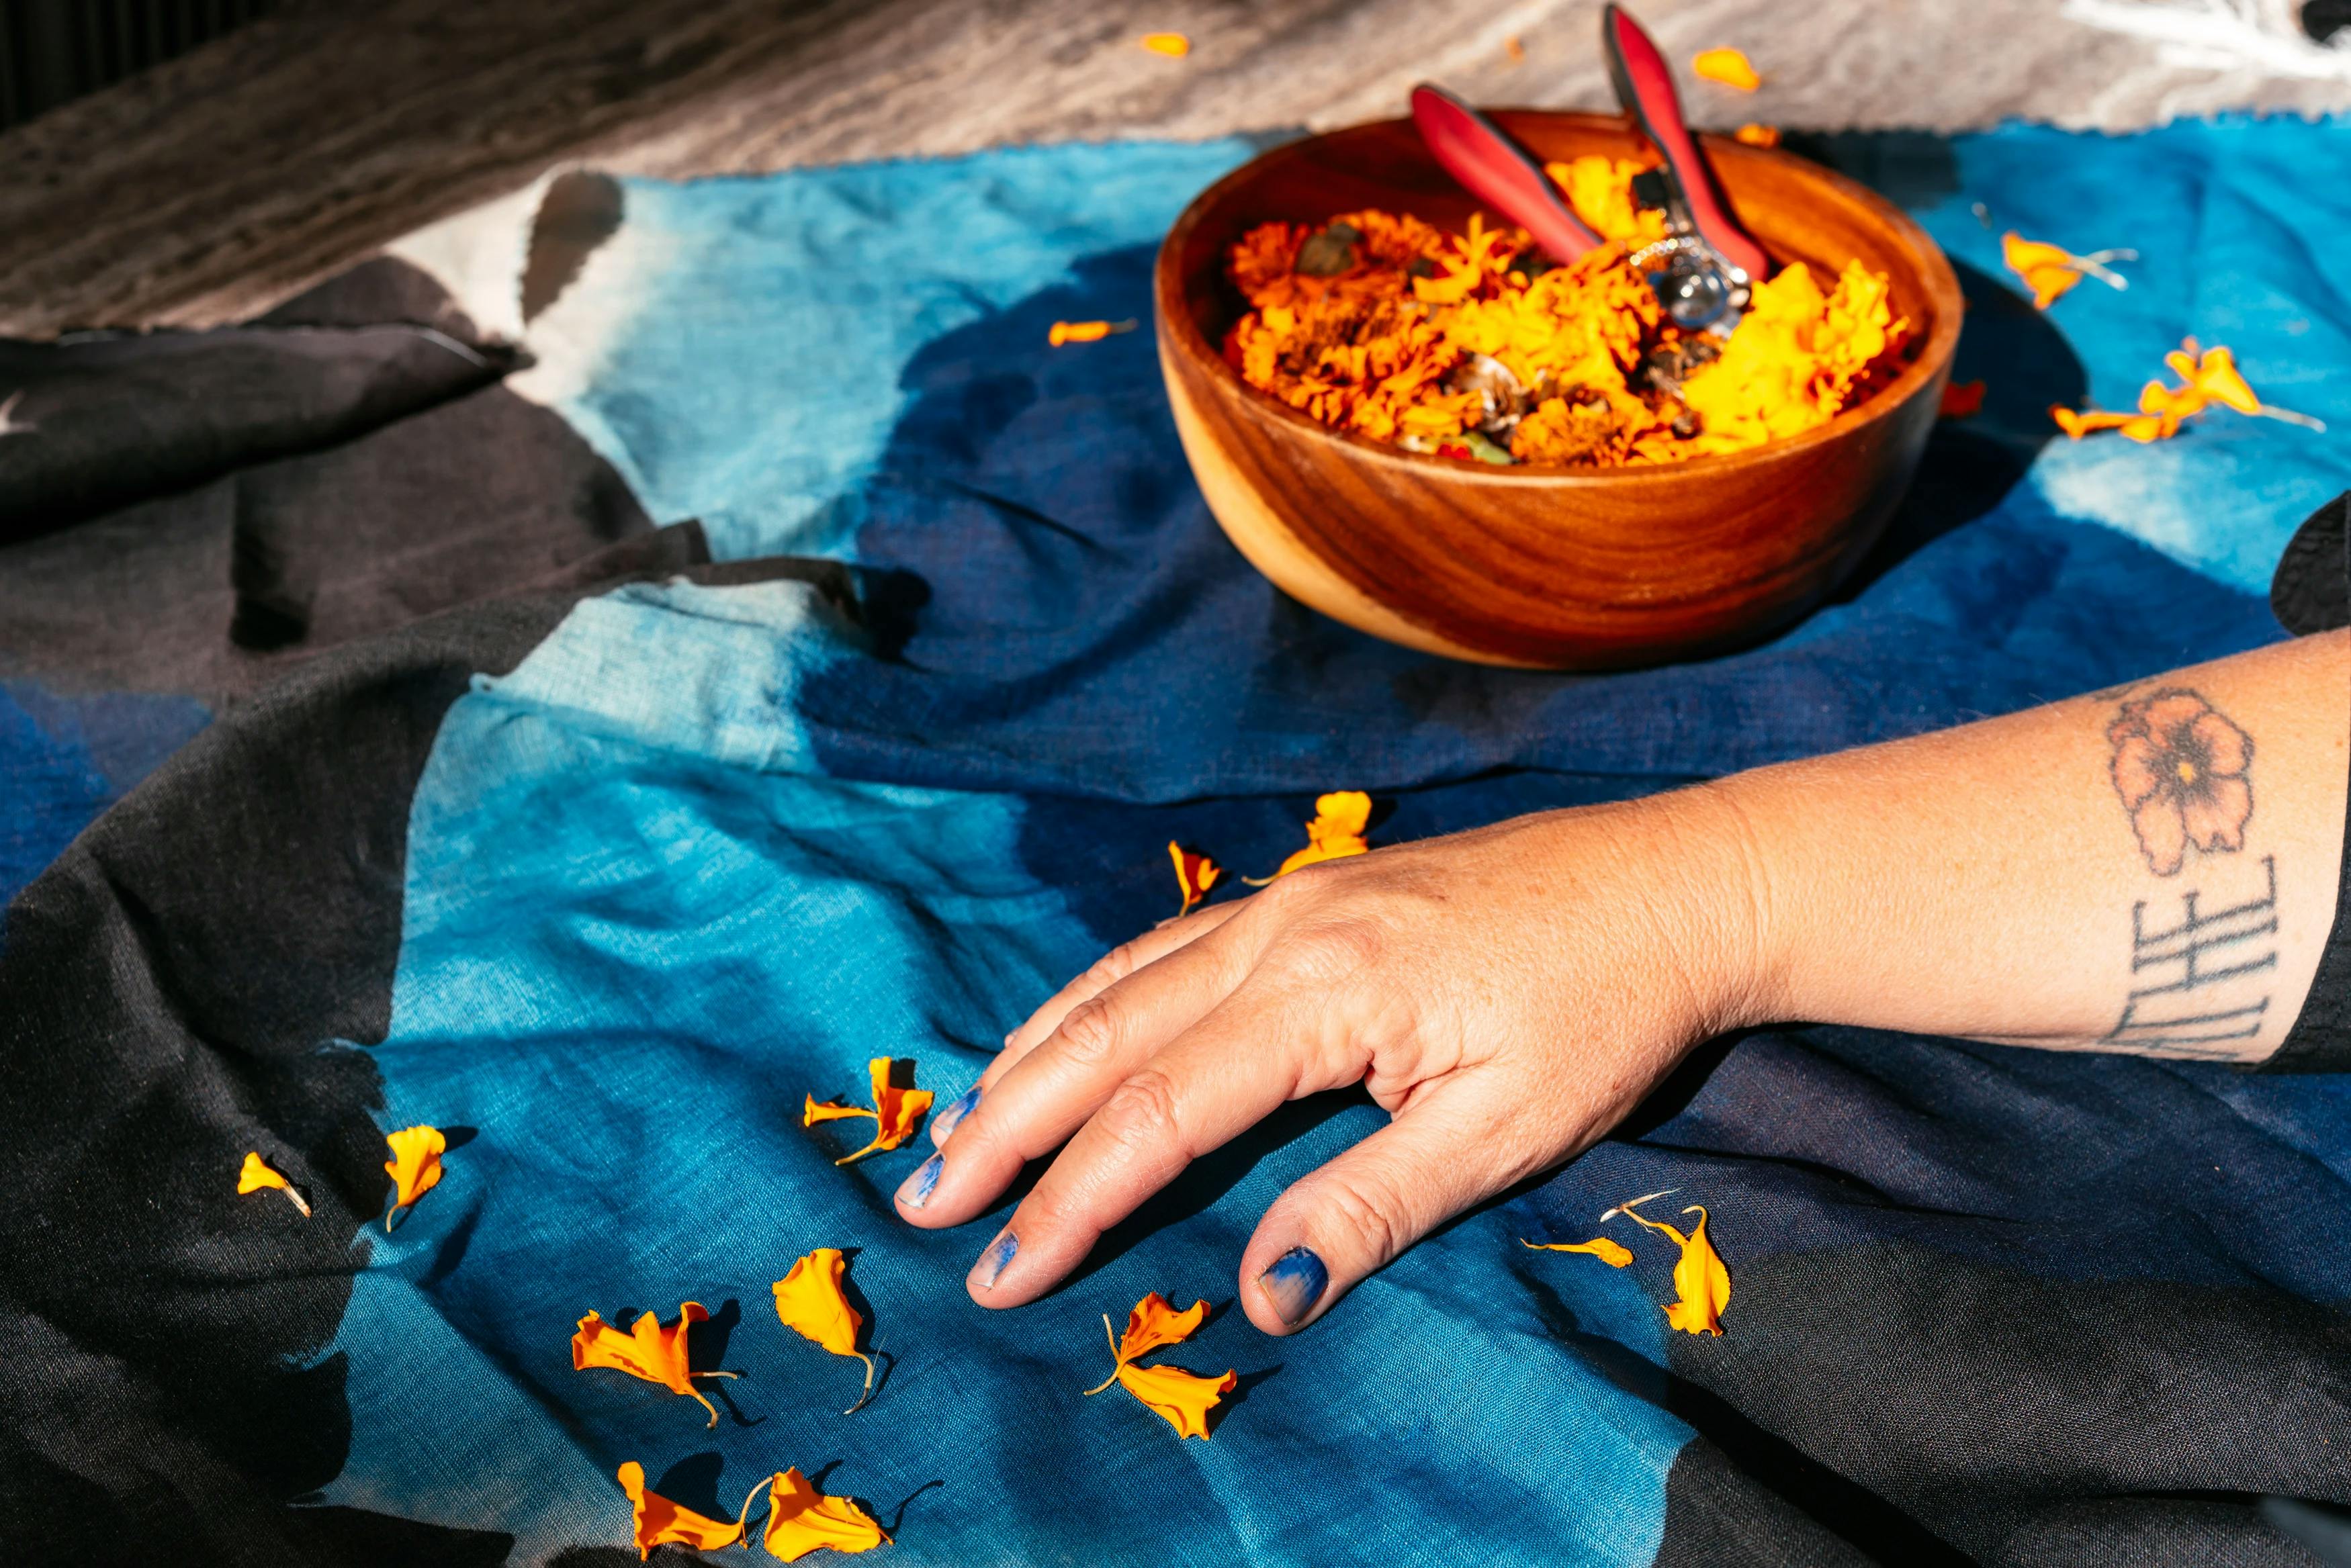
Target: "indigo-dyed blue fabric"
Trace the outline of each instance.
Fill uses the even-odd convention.
[[[2271,400],[2351,427],[2344,304],[2351,192],[2314,178],[2351,149],[2337,123],[2189,125],[2118,140],[2017,127],[1908,149],[1896,190],[1969,272],[1959,374],[1991,385],[1983,415],[1943,427],[1890,540],[1834,603],[1765,648],[1696,665],[1595,679],[1476,670],[1385,647],[1278,596],[1223,542],[1189,481],[1161,398],[1149,332],[1049,350],[1052,319],[1148,317],[1149,240],[1240,146],[1067,148],[678,186],[629,182],[622,230],[555,311],[543,360],[566,410],[663,521],[699,514],[726,555],[816,549],[867,569],[868,625],[850,627],[803,586],[633,587],[581,605],[532,656],[451,710],[414,799],[381,1119],[459,1129],[444,1181],[389,1239],[376,1233],[340,1334],[353,1437],[327,1501],[516,1534],[518,1562],[628,1532],[614,1468],[632,1459],[679,1501],[726,1515],[758,1475],[794,1463],[876,1506],[904,1563],[1646,1563],[1668,1547],[1669,1482],[1697,1420],[1723,1446],[1858,1478],[1821,1511],[1902,1506],[1994,1556],[2032,1545],[1964,1494],[2127,1495],[2306,1490],[2163,1404],[2334,1398],[2261,1384],[2304,1377],[2229,1314],[2339,1308],[2351,1252],[2351,1091],[2338,1082],[1820,1030],[1765,1033],[1712,1052],[1651,1108],[1561,1176],[1426,1241],[1299,1338],[1268,1342],[1227,1308],[1171,1364],[1241,1374],[1243,1393],[1210,1443],[1183,1442],[1119,1393],[1080,1398],[1108,1366],[1098,1323],[1150,1290],[1229,1304],[1240,1245],[1276,1192],[1382,1118],[1350,1097],[1298,1106],[1200,1165],[1046,1302],[1006,1315],[977,1310],[960,1280],[992,1228],[913,1232],[888,1208],[919,1147],[836,1170],[840,1127],[800,1128],[800,1096],[858,1096],[868,1056],[912,1057],[944,1097],[971,1081],[1002,1033],[1101,949],[1172,909],[1171,836],[1247,869],[1277,861],[1322,788],[1372,789],[1392,841],[1950,723],[2259,645],[2279,635],[2258,595],[2293,524],[2351,479],[2335,439],[2216,411],[2163,447],[2053,441],[2048,402],[2126,406],[2182,336],[2225,342]],[[1708,1204],[1738,1289],[1719,1342],[1666,1334],[1670,1256],[1636,1236],[1632,1269],[1519,1248],[1519,1237],[1583,1240],[1610,1202],[1667,1186]],[[691,1300],[716,1310],[721,1426],[664,1389],[569,1365],[572,1321]],[[844,1417],[860,1370],[780,1330],[765,1291],[805,1251],[845,1247],[888,1373],[872,1407]],[[1999,229],[2085,250],[2136,244],[2127,294],[2087,283],[2042,316],[1998,272]],[[2128,1359],[2137,1334],[2179,1358],[2159,1377]]]
[[[29,682],[0,682],[0,907],[48,864],[99,812],[122,796],[158,763],[204,727],[209,716],[202,705],[189,699],[146,693],[99,693],[74,698],[59,697]]]

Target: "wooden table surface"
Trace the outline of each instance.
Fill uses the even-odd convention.
[[[677,177],[886,156],[946,154],[1022,140],[1129,136],[1193,137],[1296,125],[1322,128],[1399,112],[1411,83],[1433,78],[1482,101],[1564,107],[1611,106],[1596,52],[1598,0],[317,0],[0,136],[0,333],[39,336],[78,325],[206,325],[246,317],[418,225],[521,187],[560,162]],[[1638,12],[1677,61],[1715,44],[1744,47],[1767,78],[1751,96],[1698,84],[1691,118],[1711,125],[1959,129],[2019,116],[2117,130],[2217,109],[2351,110],[2351,52],[2323,52],[2289,36],[2289,0],[1639,0]],[[1140,48],[1143,33],[1184,31],[1194,51],[1176,60]]]

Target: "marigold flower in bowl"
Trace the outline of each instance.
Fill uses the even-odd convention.
[[[439,1129],[423,1124],[389,1134],[386,1140],[393,1158],[383,1166],[394,1183],[394,1201],[385,1217],[385,1229],[390,1233],[395,1217],[411,1208],[442,1179],[441,1157],[446,1150],[446,1138]]]
[[[885,1056],[870,1059],[869,1068],[875,1106],[872,1109],[831,1102],[816,1102],[811,1096],[804,1096],[803,1127],[810,1127],[820,1121],[865,1117],[876,1120],[878,1132],[870,1143],[834,1162],[837,1166],[852,1163],[876,1150],[894,1150],[912,1136],[934,1101],[934,1092],[893,1084],[893,1059]]]
[[[2253,805],[2248,772],[2252,754],[2252,737],[2191,690],[2167,688],[2125,704],[2106,732],[2113,746],[2110,774],[2150,870],[2161,877],[2178,874],[2190,845],[2206,854],[2241,850]]]
[[[1090,1397],[1116,1383],[1176,1429],[1179,1437],[1210,1438],[1207,1413],[1238,1386],[1238,1372],[1228,1369],[1221,1377],[1203,1376],[1168,1366],[1143,1367],[1134,1365],[1143,1355],[1187,1340],[1205,1320],[1208,1310],[1204,1301],[1180,1313],[1156,1291],[1147,1294],[1130,1313],[1123,1336],[1113,1330],[1107,1314],[1102,1319],[1115,1361],[1113,1375],[1086,1394]]]
[[[305,1219],[311,1213],[308,1204],[284,1176],[262,1159],[257,1150],[246,1153],[240,1173],[236,1190],[240,1196],[265,1189],[275,1189],[282,1192]]]

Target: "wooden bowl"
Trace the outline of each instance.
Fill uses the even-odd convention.
[[[1818,602],[1872,545],[1906,490],[1933,425],[1960,326],[1961,296],[1949,260],[1907,215],[1868,190],[1794,156],[1708,136],[1704,143],[1741,218],[1778,262],[1806,260],[1826,285],[1853,257],[1890,277],[1893,311],[1913,323],[1915,357],[1888,386],[1822,427],[1757,449],[1671,464],[1594,471],[1502,467],[1408,452],[1324,426],[1245,383],[1220,356],[1225,335],[1247,306],[1227,274],[1228,247],[1248,229],[1270,220],[1316,223],[1365,206],[1408,213],[1458,233],[1478,204],[1437,165],[1406,119],[1325,133],[1268,151],[1207,190],[1177,219],[1156,257],[1155,309],[1164,377],[1185,451],[1211,510],[1238,548],[1279,587],[1329,616],[1395,642],[1468,660],[1520,667],[1595,669],[1659,662],[1750,641],[1795,619]],[[1545,161],[1588,154],[1655,157],[1629,123],[1611,116],[1499,110],[1493,118]]]

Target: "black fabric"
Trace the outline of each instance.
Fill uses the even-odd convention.
[[[2270,590],[2273,612],[2288,630],[2303,636],[2351,624],[2351,491],[2321,507],[2301,524],[2282,557]],[[2303,1008],[2288,1035],[2262,1067],[2269,1072],[2351,1071],[2351,798],[2347,798],[2343,866],[2334,922]]]
[[[183,692],[214,705],[258,688],[291,659],[523,587],[611,576],[603,553],[654,530],[622,479],[558,416],[495,383],[501,366],[440,327],[347,325],[365,311],[397,312],[471,331],[434,283],[402,264],[381,261],[280,307],[283,317],[327,324],[37,345],[0,343],[0,386],[23,392],[12,417],[37,425],[33,437],[7,440],[0,470],[0,678],[30,678],[54,689]],[[698,529],[682,529],[649,550],[674,567],[708,561]]]

